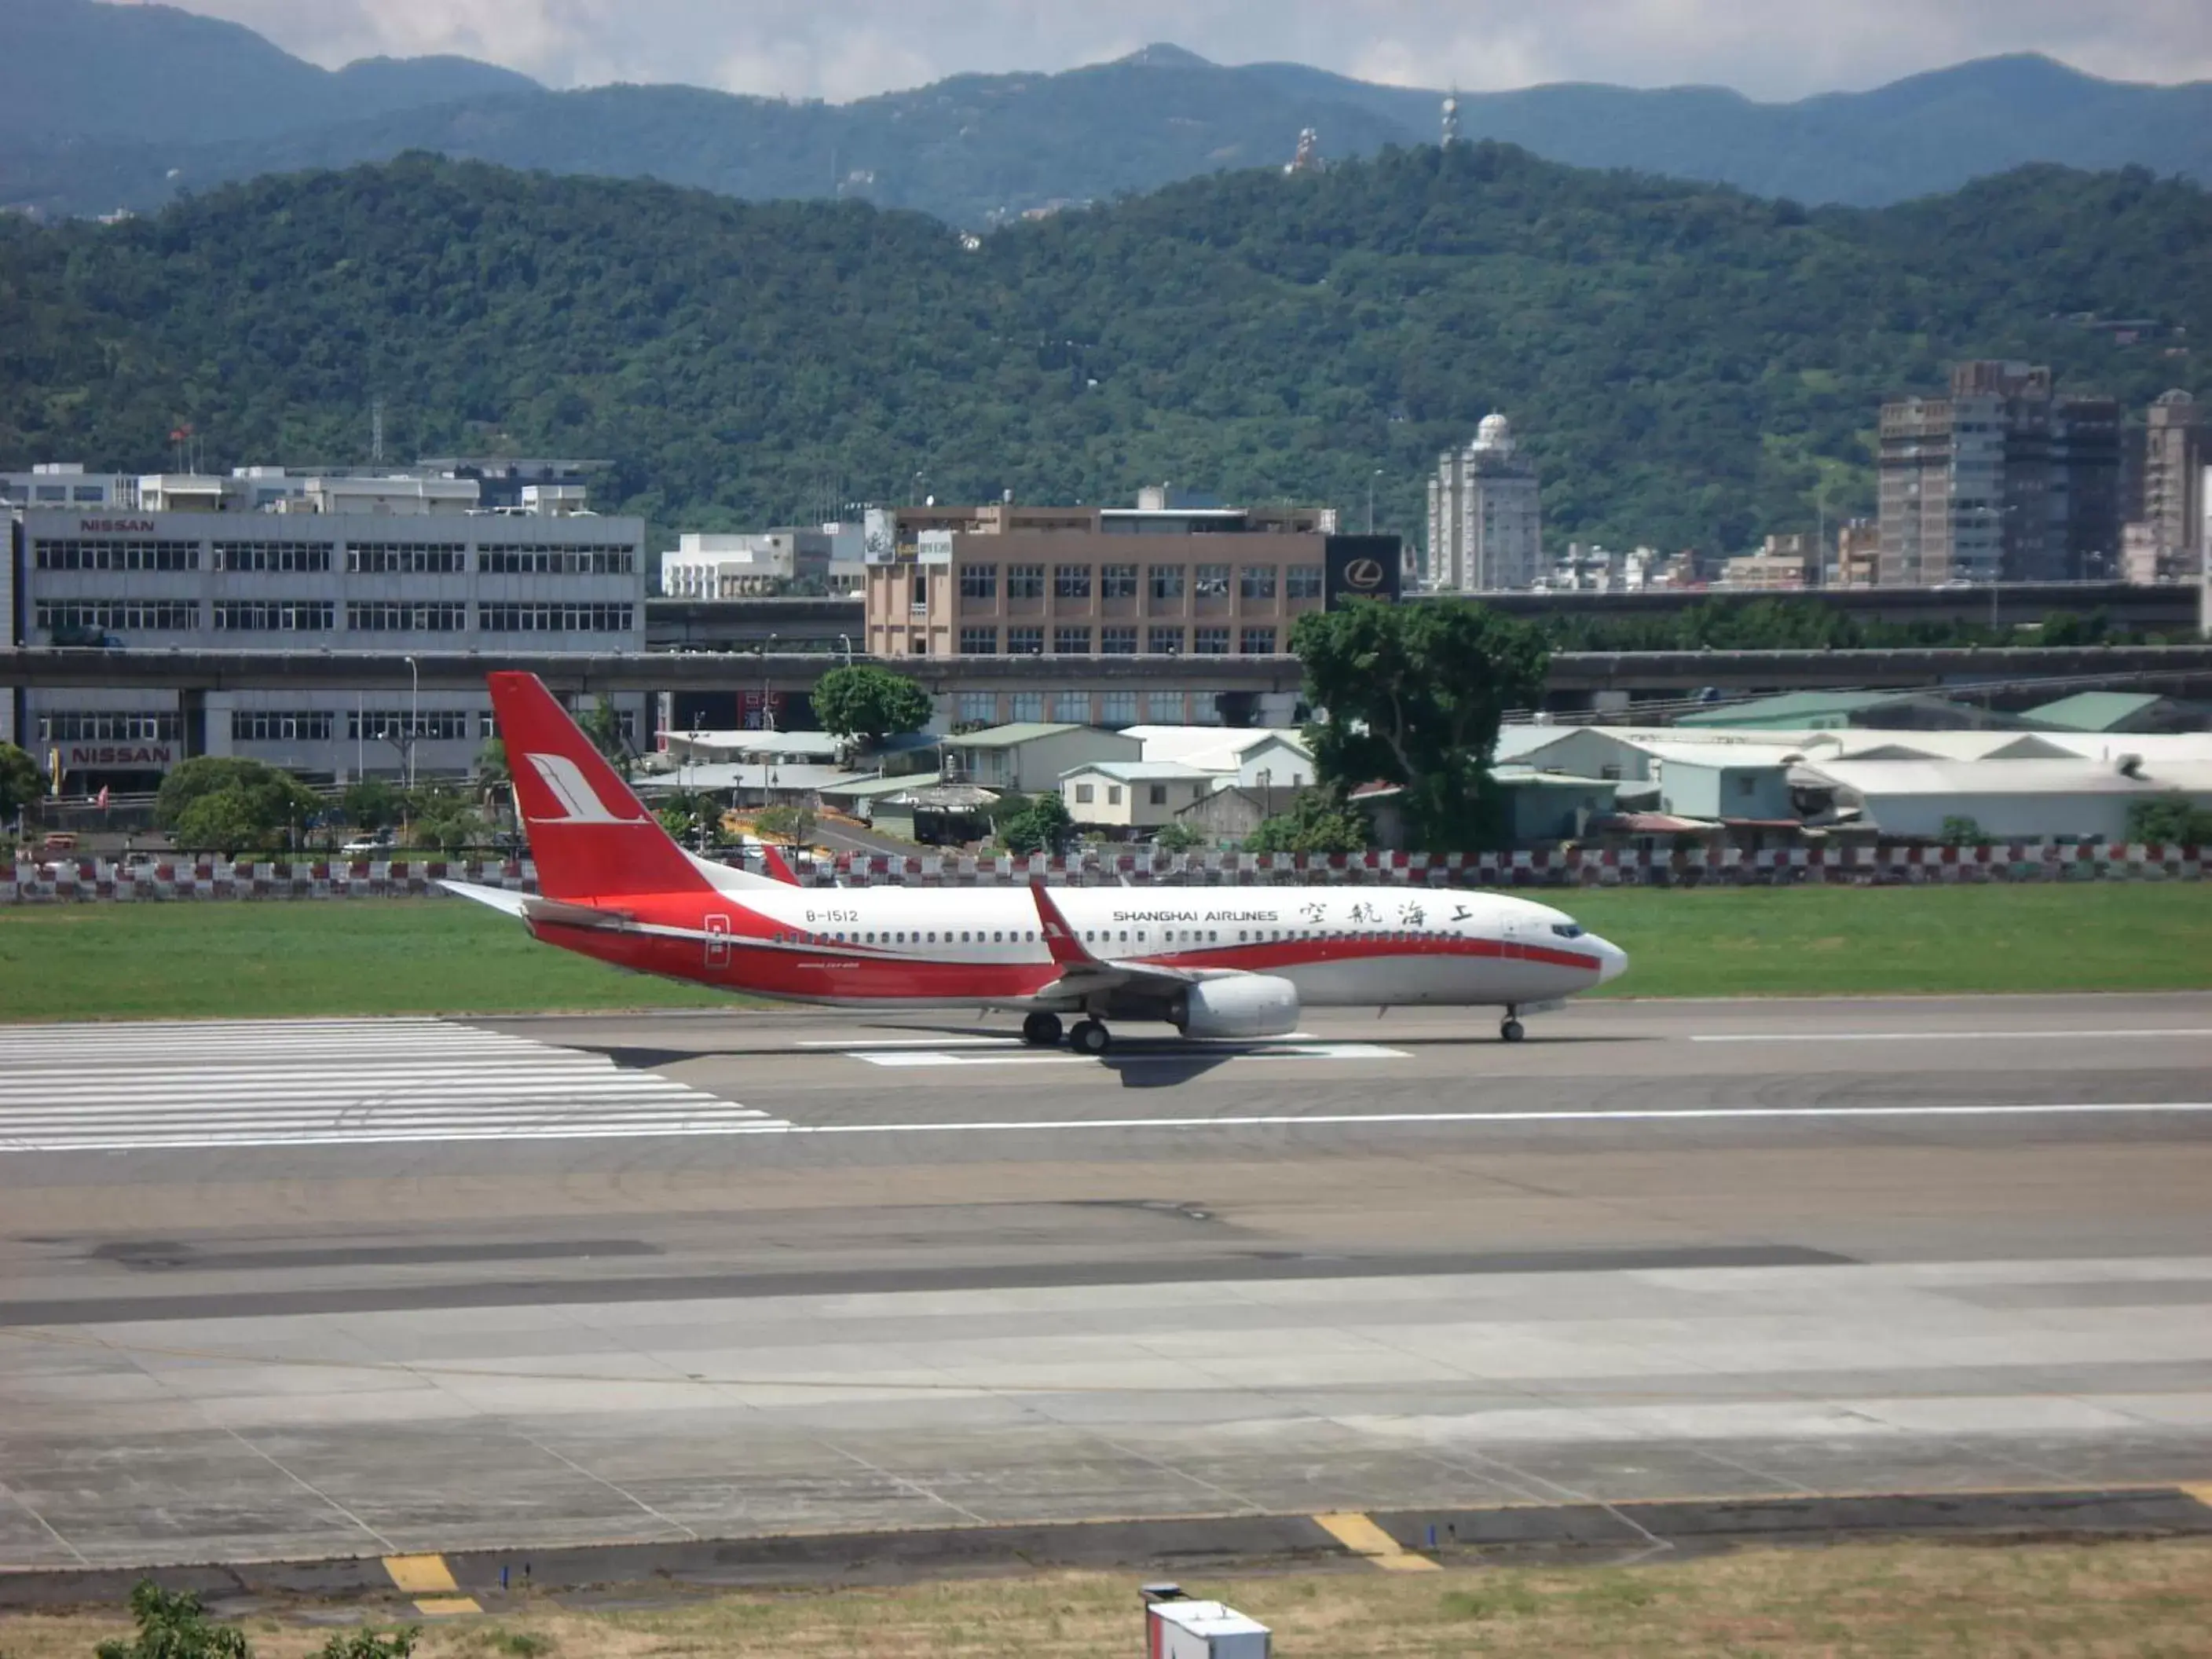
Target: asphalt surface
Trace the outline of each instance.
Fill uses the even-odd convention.
[[[1529,1042],[1507,1047],[1483,1014],[1317,1015],[1299,1039],[1200,1053],[1131,1027],[1105,1062],[1024,1052],[991,1022],[873,1024],[821,1013],[0,1030],[0,1567],[75,1568],[969,1529],[1145,1518],[1447,1514],[1871,1494],[2185,1488],[2212,1480],[2212,996],[1582,1006],[1533,1018]]]

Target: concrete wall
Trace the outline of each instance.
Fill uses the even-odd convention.
[[[1796,817],[1784,769],[1778,766],[1705,765],[1670,758],[1661,767],[1661,810],[1680,816],[1710,819],[1729,818],[1779,819]]]

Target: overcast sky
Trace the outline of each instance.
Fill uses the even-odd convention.
[[[1118,56],[1152,41],[1172,41],[1221,63],[1297,60],[1385,82],[1480,90],[1572,78],[1643,85],[1723,83],[1767,100],[1869,86],[1971,57],[2035,49],[2104,76],[2167,82],[2212,78],[2212,0],[1097,0],[1082,5],[1047,0],[185,0],[185,9],[245,22],[293,52],[331,67],[359,56],[456,52],[514,67],[557,87],[624,81],[680,81],[742,92],[845,100],[971,70],[1058,70]]]

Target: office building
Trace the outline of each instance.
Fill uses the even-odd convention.
[[[1531,589],[1547,572],[1541,555],[1541,517],[1538,476],[1533,463],[1520,454],[1507,417],[1495,411],[1480,421],[1475,438],[1466,448],[1444,452],[1428,485],[1426,587],[1432,591],[1465,593]]]
[[[44,463],[25,471],[0,472],[0,507],[74,508],[110,507],[136,503],[136,478],[130,474],[88,474],[80,463]]]
[[[1813,535],[1797,532],[1785,535],[1768,535],[1758,552],[1726,559],[1717,586],[1724,589],[1758,591],[1802,591],[1819,584],[1820,551]]]
[[[636,651],[645,643],[643,521],[569,512],[565,496],[541,501],[538,513],[427,511],[420,496],[318,488],[313,479],[270,510],[27,510],[15,570],[22,644],[131,651],[180,649],[313,652]],[[463,772],[492,730],[485,693],[403,695],[314,690],[209,694],[200,729],[186,729],[175,696],[161,692],[86,690],[18,692],[21,741],[59,754],[70,790],[146,788],[188,753],[240,754],[318,775]],[[161,499],[222,501],[227,493],[165,486]],[[622,699],[622,712],[640,736],[642,698]]]
[[[725,533],[684,532],[678,548],[660,555],[660,592],[665,597],[700,599],[762,597],[793,590],[827,593],[834,542],[831,533],[822,529],[787,528],[759,532]]]
[[[2125,531],[2124,580],[2144,584],[2191,580],[2200,575],[2203,565],[2205,502],[2203,486],[2208,453],[2202,410],[2188,392],[2173,389],[2158,398],[2149,408],[2141,440],[2139,469],[2141,501]]]
[[[882,657],[1022,654],[1102,655],[1274,655],[1286,653],[1296,617],[1347,594],[1395,599],[1401,574],[1398,538],[1334,535],[1334,514],[1328,509],[1177,507],[1157,493],[1138,508],[994,504],[870,509],[866,526],[865,648]]]
[[[1882,406],[1880,431],[1880,582],[1886,586],[2064,580],[2111,573],[2118,559],[2121,493],[2120,422],[2118,404],[2107,398],[2056,397],[2049,368],[2020,362],[1978,361],[1954,365],[1948,398],[1899,399]]]
[[[1873,587],[1881,583],[1881,526],[1874,520],[1859,519],[1848,521],[1838,530],[1831,585],[1848,588]]]

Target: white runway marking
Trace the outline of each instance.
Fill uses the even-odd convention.
[[[0,1150],[33,1152],[303,1146],[507,1139],[563,1139],[725,1134],[783,1127],[781,1121],[647,1071],[621,1069],[605,1056],[428,1018],[0,1028]]]
[[[973,1121],[969,1121],[764,1126],[755,1133],[799,1135],[872,1135],[1257,1127],[1326,1127],[1358,1126],[1501,1126],[1589,1123],[1833,1121],[2212,1114],[2212,1101],[2120,1103],[2029,1103],[1781,1108],[1716,1108],[1503,1112],[1354,1113],[1252,1115],[1205,1116]]]
[[[2106,1029],[2063,1031],[2039,1029],[1972,1031],[1937,1030],[1692,1034],[1688,1039],[1691,1042],[1709,1043],[1955,1041],[2013,1041],[2030,1039],[2061,1039],[2064,1040],[2186,1038],[2212,1037],[2212,1028]]]
[[[849,1057],[886,1068],[1043,1065],[1098,1065],[1109,1062],[1180,1064],[1196,1060],[1243,1059],[1365,1060],[1407,1057],[1404,1051],[1379,1045],[1355,1043],[1276,1044],[1244,1048],[1211,1048],[1202,1044],[1167,1050],[1137,1050],[1112,1053],[1103,1060],[1092,1056],[1053,1052],[979,1055],[928,1049],[902,1049],[876,1052],[858,1046],[848,1051]]]

